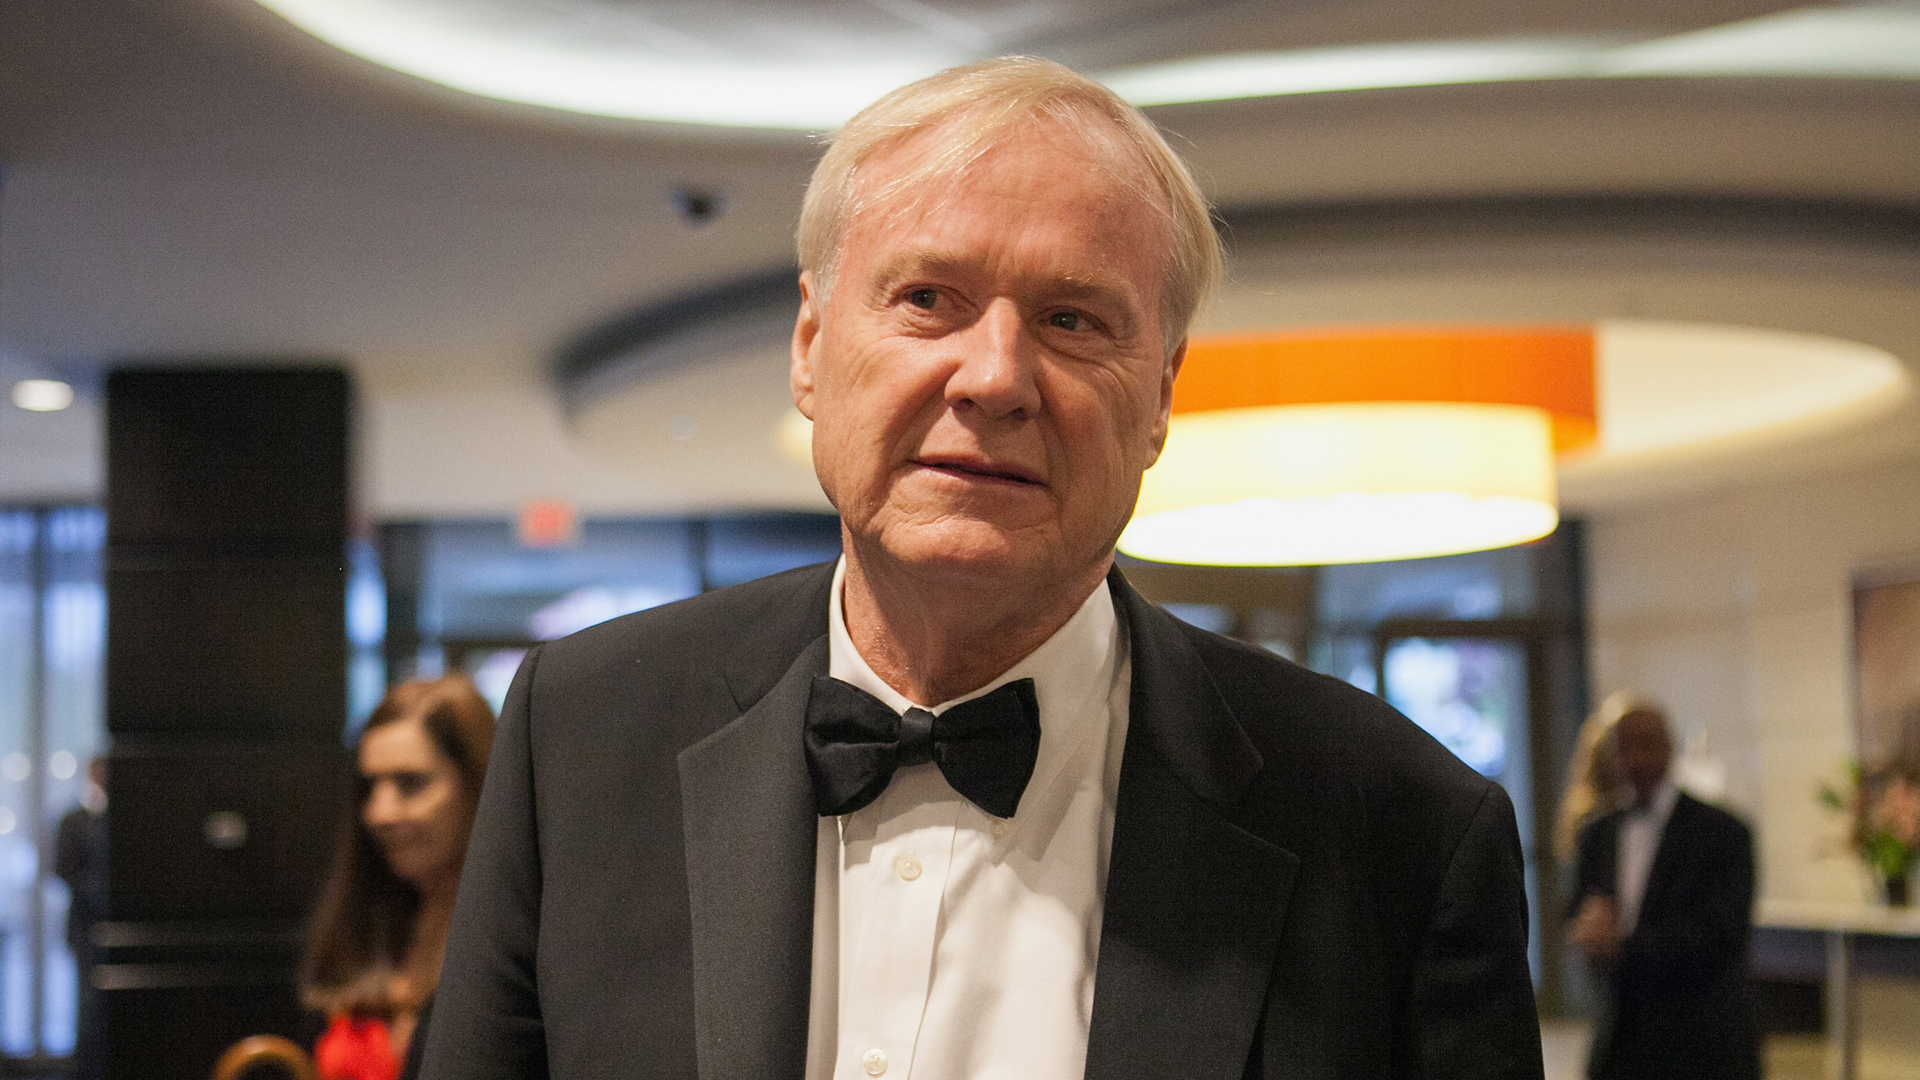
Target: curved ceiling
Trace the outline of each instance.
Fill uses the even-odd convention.
[[[1587,465],[1604,466],[1759,438],[1784,439],[1884,413],[1905,401],[1913,382],[1897,358],[1882,349],[1832,337],[1748,327],[1615,319],[1600,322],[1596,336],[1601,423],[1599,447]]]
[[[1738,212],[1687,233],[1680,213],[1547,212],[1534,204],[1532,229],[1507,228],[1503,215],[1453,213],[1444,228],[1410,229],[1406,214],[1337,243],[1316,229],[1244,222],[1230,283],[1199,329],[1210,334],[1262,327],[1384,323],[1585,323],[1599,326],[1602,363],[1600,452],[1560,470],[1562,505],[1575,514],[1671,498],[1707,489],[1912,454],[1920,448],[1920,412],[1911,389],[1920,379],[1920,233],[1891,219],[1872,231],[1817,227],[1805,209],[1797,234],[1737,229]],[[769,326],[765,343],[635,382],[582,403],[572,428],[589,455],[601,462],[651,462],[680,476],[674,497],[698,505],[819,506],[820,496],[791,423],[782,333]],[[1633,222],[1650,218],[1659,228],[1636,231]]]
[[[732,354],[654,324],[650,361],[708,360],[567,413],[553,383],[555,357],[622,313],[789,262],[794,214],[817,148],[807,139],[587,118],[462,94],[358,60],[300,31],[253,0],[10,0],[0,6],[0,372],[73,381],[82,400],[60,414],[0,409],[0,496],[91,498],[100,483],[96,400],[87,380],[121,357],[335,356],[352,365],[364,398],[361,494],[368,513],[391,516],[500,513],[529,498],[563,497],[598,515],[822,504],[810,472],[779,457],[770,434],[788,407],[783,348]],[[1920,254],[1913,217],[1920,195],[1920,82],[1910,80],[1584,79],[1283,96],[1158,110],[1232,224],[1237,280],[1206,328],[1364,321],[1592,321],[1618,317],[1774,327],[1869,342],[1913,363],[1920,355]],[[1088,71],[1112,71],[1169,58],[1441,40],[1643,41],[1767,15],[1779,0],[1555,0],[1359,0],[1298,4],[1198,2],[1097,35],[1080,26],[1029,47]],[[1916,451],[1910,417],[1797,444],[1780,468],[1807,469],[1842,455]],[[1642,477],[1566,479],[1570,504],[1656,497],[1671,486]],[[682,187],[724,194],[724,213],[696,223],[674,201]],[[1674,472],[1673,483],[1700,483],[1705,465]],[[946,11],[987,9],[955,0],[926,0]]]
[[[1149,26],[1152,46],[1108,51],[1132,62],[1088,68],[1136,105],[1160,105],[1365,89],[1547,80],[1745,76],[1920,80],[1920,4],[1803,8],[1670,35],[1499,36],[1252,51],[1208,52],[1202,15],[1230,6],[1251,23],[1262,19],[1243,5],[1136,0],[815,0],[811,2],[629,0],[259,0],[284,19],[343,50],[410,75],[485,97],[610,117],[732,127],[829,130],[892,88],[954,64],[1018,51],[1073,61]]]
[[[1840,251],[1897,265],[1920,256],[1920,214],[1888,207],[1835,202],[1620,195],[1567,198],[1416,200],[1308,207],[1237,207],[1220,211],[1220,220],[1246,267],[1257,267],[1281,250],[1294,261],[1331,249],[1364,260],[1384,242],[1399,252],[1399,262],[1418,251],[1450,260],[1460,246],[1498,243],[1540,246],[1690,239],[1702,244]],[[799,268],[788,264],[691,290],[639,307],[593,327],[559,350],[551,374],[563,404],[574,412],[629,386],[722,357],[758,349],[777,351],[791,332]],[[1661,382],[1662,365],[1673,358],[1686,370],[1694,355],[1665,339],[1634,337],[1620,360],[1636,403]],[[1663,420],[1635,420],[1614,427],[1606,449],[1609,456],[1672,448],[1676,441],[1659,434],[1675,425],[1697,434],[1688,415],[1700,402],[1685,396],[1676,416]],[[1796,378],[1805,371],[1792,360],[1808,353],[1751,338],[1731,343],[1710,335],[1699,340],[1701,357],[1728,356],[1732,366],[1713,369],[1711,379],[1731,378],[1741,364],[1778,356]],[[1791,392],[1717,414],[1739,429],[1749,414],[1764,426],[1782,419],[1777,408],[1794,409]],[[1751,394],[1771,393],[1764,379],[1743,388]],[[1838,382],[1827,390],[1847,397],[1853,385]],[[1842,352],[1820,353],[1841,364]],[[1635,361],[1646,354],[1658,358],[1650,364]],[[1816,387],[1810,401],[1826,400]],[[1678,443],[1701,441],[1685,434]]]

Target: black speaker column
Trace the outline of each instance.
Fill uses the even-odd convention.
[[[310,1039],[315,1023],[299,1009],[294,984],[302,926],[323,879],[349,776],[340,738],[346,710],[344,620],[348,502],[349,385],[339,368],[120,369],[107,380],[106,721],[112,744],[108,783],[109,880],[105,922],[95,925],[89,982],[104,1017],[106,1070],[111,1077],[204,1080],[219,1052],[238,1038],[263,1032]]]

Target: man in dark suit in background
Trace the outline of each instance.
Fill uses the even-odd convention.
[[[1099,85],[1051,63],[1011,58],[947,72],[889,94],[839,132],[809,186],[800,226],[800,302],[790,372],[796,406],[813,420],[815,468],[843,523],[843,558],[610,622],[531,652],[508,697],[473,835],[425,1055],[428,1080],[614,1076],[768,1080],[1336,1077],[1539,1077],[1542,1068],[1529,974],[1521,850],[1507,797],[1374,697],[1175,620],[1139,598],[1113,566],[1114,545],[1164,439],[1188,323],[1220,271],[1219,243],[1193,178],[1146,118]]]
[[[88,762],[87,781],[80,804],[62,817],[56,830],[55,872],[68,887],[70,900],[66,923],[66,937],[76,965],[78,992],[73,1074],[77,1080],[100,1080],[104,1075],[104,1034],[100,991],[94,984],[92,968],[96,956],[91,934],[96,923],[104,921],[107,887],[107,836],[106,799],[107,759],[101,757]]]
[[[1614,729],[1619,764],[1635,796],[1633,805],[1596,819],[1580,835],[1572,940],[1586,953],[1605,984],[1601,1014],[1597,1019],[1589,1071],[1594,1080],[1646,1079],[1759,1080],[1759,1042],[1747,980],[1754,884],[1754,858],[1750,829],[1732,815],[1678,792],[1668,775],[1673,759],[1673,742],[1665,715],[1648,707],[1624,714]]]

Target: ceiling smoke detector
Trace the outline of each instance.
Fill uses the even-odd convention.
[[[729,200],[726,194],[718,189],[690,186],[681,186],[673,189],[670,195],[670,203],[683,222],[694,228],[704,228],[719,219],[729,209]]]

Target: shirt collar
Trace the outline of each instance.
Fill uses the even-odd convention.
[[[1103,578],[1066,624],[1026,657],[978,690],[926,708],[936,715],[956,704],[986,694],[1007,683],[1023,678],[1034,678],[1044,738],[1047,730],[1046,718],[1068,715],[1076,704],[1091,698],[1104,700],[1110,688],[1116,660],[1117,619],[1110,589]],[[845,556],[836,563],[830,594],[829,643],[829,674],[872,694],[899,714],[916,705],[877,676],[855,647],[846,628],[843,605]]]
[[[1678,789],[1669,778],[1662,778],[1645,806],[1635,806],[1630,812],[1650,817],[1656,821],[1663,822],[1670,816],[1679,796]]]

